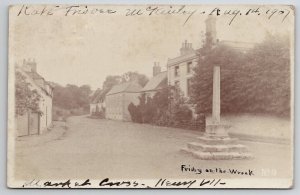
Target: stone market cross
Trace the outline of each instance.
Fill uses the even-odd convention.
[[[197,138],[199,140],[196,142],[192,142],[187,144],[187,148],[182,149],[183,152],[191,154],[195,157],[199,159],[206,160],[222,160],[245,159],[254,158],[248,151],[247,147],[241,144],[237,144],[238,138],[231,138],[228,134],[227,129],[231,126],[221,123],[220,113],[221,109],[220,84],[220,66],[214,66],[213,71],[213,80],[212,115],[212,124],[207,125],[206,128],[205,133],[201,136]]]

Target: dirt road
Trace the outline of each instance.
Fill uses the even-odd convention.
[[[196,159],[189,155],[180,152],[181,148],[185,147],[188,142],[195,141],[199,133],[195,131],[191,131],[171,128],[159,127],[148,125],[108,120],[92,119],[83,116],[69,117],[67,124],[56,124],[52,130],[44,135],[32,137],[17,138],[16,143],[16,150],[15,173],[16,179],[64,179],[73,178],[84,179],[88,178],[93,179],[100,179],[107,177],[118,179],[121,178],[150,179],[164,177],[164,178],[215,177],[218,175],[222,177],[230,177],[233,175],[205,174],[207,173],[197,174],[190,172],[181,172],[181,165],[204,169],[208,168],[237,169],[246,171],[249,169],[253,170],[255,177],[263,177],[262,172],[266,170],[273,170],[273,176],[286,177],[290,175],[291,159],[290,145],[284,144],[276,144],[256,142],[241,142],[249,147],[249,149],[254,155],[256,159],[248,160],[218,161],[208,161]]]

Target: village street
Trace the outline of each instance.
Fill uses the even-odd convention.
[[[186,147],[187,142],[196,141],[197,136],[201,135],[201,132],[179,129],[153,126],[149,125],[101,119],[92,119],[85,116],[76,116],[68,118],[67,122],[56,122],[52,130],[42,135],[37,136],[17,137],[16,142],[15,175],[17,179],[66,179],[73,178],[84,179],[88,178],[93,179],[102,179],[106,177],[118,179],[119,178],[163,178],[214,177],[219,174],[210,174],[202,173],[201,175],[190,172],[181,172],[181,165],[188,165],[204,169],[206,168],[239,169],[243,170],[250,169],[254,171],[255,177],[262,177],[262,169],[267,170],[273,170],[274,176],[287,177],[289,173],[288,169],[292,168],[290,159],[291,153],[291,149],[290,145],[283,143],[269,143],[250,141],[240,141],[245,144],[253,154],[255,158],[250,160],[212,161],[198,160],[187,154],[180,152],[180,149]],[[229,174],[221,177],[232,177]],[[243,174],[243,178],[248,177]]]

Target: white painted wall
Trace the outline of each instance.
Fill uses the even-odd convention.
[[[187,93],[188,92],[187,88],[188,88],[187,84],[187,80],[193,76],[193,72],[192,70],[189,74],[187,71],[187,66],[188,62],[192,62],[192,67],[195,67],[197,64],[197,60],[195,59],[192,60],[188,59],[186,61],[179,63],[175,65],[168,66],[168,83],[173,86],[174,86],[176,81],[179,81],[180,85],[180,88],[186,98],[188,96]],[[175,66],[179,66],[179,76],[175,76]]]

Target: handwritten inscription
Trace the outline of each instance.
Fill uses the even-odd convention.
[[[124,7],[124,9],[117,9],[101,7],[84,5],[74,5],[64,6],[58,5],[54,6],[52,5],[38,6],[22,5],[16,13],[17,16],[51,16],[60,14],[67,17],[75,16],[92,15],[96,16],[107,15],[114,15],[119,14],[127,17],[150,16],[148,17],[159,16],[179,16],[184,18],[183,26],[194,16],[197,15],[210,15],[218,17],[228,17],[228,25],[230,25],[240,17],[252,16],[263,17],[269,20],[279,20],[283,23],[288,16],[289,16],[291,11],[283,7],[279,8],[254,7],[243,9],[225,9],[218,7],[211,9],[201,9],[196,7],[183,5],[171,6],[160,6],[156,5],[135,7],[133,6],[132,8]]]
[[[184,5],[183,5],[179,7],[168,6],[167,8],[158,6],[149,6],[144,9],[126,9],[126,16],[145,15],[149,16],[168,15],[179,15],[186,16],[186,18],[184,22],[185,25],[189,20],[197,11],[197,9],[189,9]]]
[[[99,182],[95,181],[93,182],[88,179],[82,182],[74,181],[70,180],[70,179],[62,181],[57,182],[51,181],[47,181],[43,182],[39,180],[33,180],[26,182],[21,186],[24,188],[85,188],[89,187],[98,188],[208,188],[221,187],[227,184],[223,179],[202,179],[180,180],[171,180],[163,178],[158,179],[157,181],[147,182],[147,184],[141,181],[131,180],[113,180],[106,178]]]
[[[171,180],[166,178],[161,178],[157,180],[153,180],[149,182],[144,183],[143,181],[135,180],[113,180],[107,177],[101,180],[96,181],[92,181],[89,179],[82,181],[73,181],[70,179],[63,181],[43,181],[34,179],[26,182],[21,186],[24,188],[83,188],[87,187],[100,188],[202,188],[200,187],[208,188],[221,187],[226,185],[225,179],[217,178],[208,179],[204,178],[186,179],[182,180],[178,179]],[[191,173],[199,175],[214,175],[217,177],[227,174],[245,177],[251,177],[255,175],[253,170],[249,169],[241,170],[233,168],[219,168],[221,167],[213,168],[204,168],[196,167],[189,165],[182,164],[180,167],[180,171],[183,173]]]

